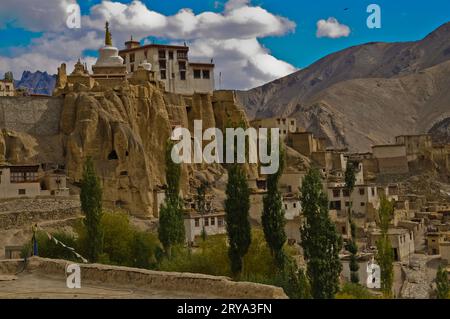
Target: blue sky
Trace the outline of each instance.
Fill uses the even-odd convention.
[[[421,39],[442,24],[450,21],[450,1],[446,0],[418,1],[394,0],[317,0],[313,1],[297,0],[229,0],[233,8],[243,7],[262,8],[270,15],[281,21],[279,27],[271,29],[264,21],[272,21],[268,18],[261,21],[261,27],[267,27],[267,32],[247,31],[259,26],[242,23],[243,36],[238,29],[232,29],[231,23],[224,22],[222,29],[225,33],[210,33],[189,31],[188,42],[193,47],[192,54],[194,58],[217,58],[217,64],[222,63],[223,72],[233,67],[243,70],[242,76],[249,75],[251,79],[247,81],[234,79],[229,74],[226,86],[236,88],[246,88],[255,86],[307,66],[326,55],[353,45],[377,41],[409,41]],[[101,0],[78,1],[84,16],[92,20],[88,28],[84,25],[81,30],[71,33],[66,31],[58,33],[59,29],[45,24],[35,12],[27,14],[23,5],[19,8],[20,3],[33,2],[33,0],[1,0],[7,3],[0,8],[0,71],[4,72],[9,63],[16,62],[13,57],[23,55],[26,50],[41,51],[45,47],[49,52],[42,52],[41,57],[49,54],[54,60],[47,59],[43,65],[50,73],[58,60],[64,60],[64,55],[56,55],[57,44],[71,36],[80,41],[80,56],[90,62],[94,61],[97,45],[94,38],[81,38],[94,29],[99,40],[102,32],[100,25],[104,21],[96,15],[92,11],[93,5],[103,5]],[[230,8],[227,13],[225,6],[228,1],[200,0],[141,0],[142,4],[148,11],[167,17],[174,16],[184,7],[193,10],[193,16],[199,17],[202,13],[210,12],[225,16],[232,13]],[[317,37],[317,21],[334,17],[339,24],[347,26],[350,30],[350,35],[336,38]],[[382,29],[369,29],[366,24],[367,15],[366,8],[371,2],[380,5],[382,12]],[[146,34],[139,25],[126,25],[126,22],[116,23],[115,34],[119,43],[129,32],[140,38],[146,38]],[[180,27],[169,35],[158,29],[157,36],[149,34],[150,38],[165,42],[179,42],[186,32]],[[75,60],[76,51],[71,52],[65,47],[68,62]],[[12,67],[16,73],[27,67],[27,62],[20,61],[20,67]],[[39,56],[25,56],[35,64],[39,62]],[[266,65],[280,71],[268,72]],[[131,1],[114,1],[131,6]],[[47,2],[62,1],[70,2],[76,0],[46,0]],[[225,42],[215,43],[217,35]],[[227,51],[221,52],[221,48],[228,45]],[[226,33],[228,27],[235,34]],[[55,47],[51,49],[51,41],[55,42]],[[51,15],[41,19],[51,19]],[[30,65],[31,69],[38,67]],[[245,49],[249,52],[246,57]]]

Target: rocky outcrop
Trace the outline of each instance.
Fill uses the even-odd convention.
[[[61,116],[60,127],[68,174],[75,182],[81,181],[83,164],[87,157],[92,157],[94,161],[103,186],[105,205],[110,208],[121,207],[138,216],[151,217],[156,203],[153,195],[157,188],[165,184],[165,147],[173,126],[180,125],[193,131],[193,120],[198,119],[203,120],[203,128],[219,126],[227,121],[224,117],[230,114],[240,121],[246,121],[245,114],[241,111],[233,100],[226,100],[226,114],[217,104],[222,95],[195,94],[189,97],[162,92],[156,85],[149,83],[143,85],[128,85],[115,89],[97,87],[90,91],[81,85],[76,86],[69,92],[65,92],[64,105]],[[185,196],[190,192],[189,185],[196,171],[208,169],[204,164],[194,168],[192,165],[183,164],[182,183],[182,190]],[[219,165],[211,165],[221,176],[224,172]]]

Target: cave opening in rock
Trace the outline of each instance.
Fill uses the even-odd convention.
[[[119,159],[118,156],[117,152],[114,149],[108,156],[108,160],[117,160]]]

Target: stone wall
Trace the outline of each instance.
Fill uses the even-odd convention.
[[[63,104],[63,99],[55,97],[2,97],[0,100],[0,127],[10,130],[36,135],[46,136],[59,134],[59,125]]]
[[[39,199],[20,199],[5,201],[0,201],[0,230],[6,230],[14,228],[29,227],[34,223],[45,221],[60,220],[79,216],[81,213],[79,199],[74,199],[43,198]]]
[[[287,297],[281,288],[260,284],[244,282],[233,282],[228,278],[197,274],[153,271],[133,268],[102,265],[98,264],[80,264],[81,270],[81,282],[106,284],[115,287],[135,287],[144,290],[160,290],[177,292],[196,293],[201,292],[214,298],[259,299],[286,299]],[[65,270],[66,266],[69,262],[62,260],[55,260],[33,257],[29,261],[26,271],[60,278],[64,283],[66,279],[66,274]],[[22,260],[6,260],[0,262],[0,274],[15,274],[22,266]]]

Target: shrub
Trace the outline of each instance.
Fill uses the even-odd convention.
[[[159,242],[155,235],[148,232],[138,230],[130,223],[128,215],[124,213],[105,212],[102,217],[101,221],[101,225],[103,236],[103,252],[99,257],[98,262],[107,264],[151,269],[155,267],[157,262],[157,255],[160,248]],[[76,231],[78,235],[77,247],[81,252],[85,252],[87,248],[86,240],[87,240],[85,225],[81,223],[76,226]]]
[[[72,251],[66,248],[59,244],[57,244],[52,240],[50,240],[45,232],[39,231],[36,234],[36,238],[38,245],[38,254],[40,257],[56,259],[62,259],[75,261],[79,261]],[[50,234],[59,241],[63,243],[67,246],[74,248],[76,247],[76,242],[74,236],[64,232],[55,232]],[[22,258],[31,256],[32,252],[32,244],[30,240],[23,248],[21,254]]]
[[[378,297],[377,296],[371,293],[368,289],[364,287],[359,284],[351,283],[346,283],[346,285],[345,283],[338,294],[337,292],[336,298],[339,299],[375,299]]]

